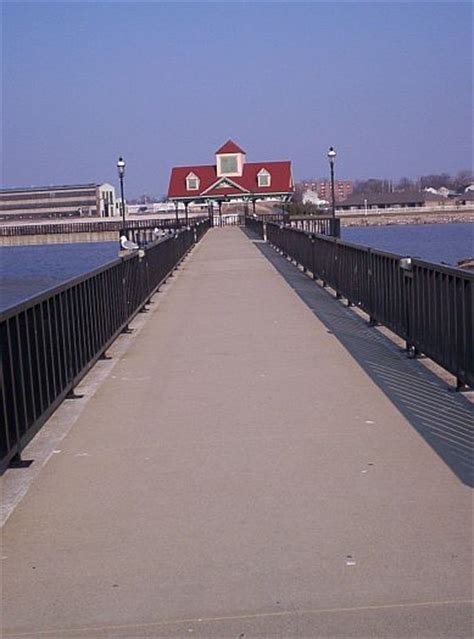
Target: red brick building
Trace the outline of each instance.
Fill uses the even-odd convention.
[[[171,172],[167,199],[177,204],[183,203],[187,212],[189,203],[212,205],[217,202],[220,214],[222,203],[233,201],[243,202],[246,208],[252,203],[255,212],[255,201],[260,200],[271,200],[279,202],[288,202],[293,195],[294,189],[290,161],[271,161],[247,162],[245,152],[230,139],[215,152],[215,164],[174,167]]]
[[[302,184],[305,190],[310,190],[316,192],[319,198],[331,202],[331,184],[330,180],[316,180],[312,181],[303,181]],[[335,180],[335,196],[336,202],[342,202],[353,194],[354,185],[352,181]]]

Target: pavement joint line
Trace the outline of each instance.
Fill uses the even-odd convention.
[[[215,623],[225,621],[232,621],[304,615],[331,614],[346,612],[358,612],[410,608],[466,604],[474,604],[474,600],[466,599],[459,600],[447,600],[406,603],[398,603],[363,606],[292,610],[285,610],[273,612],[211,617],[187,618],[146,623],[110,625],[75,627],[77,628],[60,628],[53,630],[34,630],[34,636],[40,636],[56,635],[60,633],[74,633],[83,632],[136,629],[196,623]],[[24,633],[4,634],[4,639],[18,637],[28,637],[32,635],[32,631]]]

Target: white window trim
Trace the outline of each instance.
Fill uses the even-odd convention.
[[[221,154],[217,154],[216,159],[217,173],[218,177],[227,177],[225,176],[234,177],[241,177],[243,173],[244,154],[238,153],[225,153]],[[222,171],[221,159],[228,158],[232,158],[230,157],[237,159],[237,170],[232,172]]]
[[[258,172],[257,177],[257,179],[258,187],[265,188],[267,188],[271,186],[271,175],[267,169],[263,168]],[[261,182],[261,178],[267,178],[267,182],[266,184],[262,184]]]
[[[200,186],[200,181],[199,177],[192,172],[187,175],[185,179],[186,181],[186,190],[189,191],[198,191]],[[196,186],[190,186],[190,182],[191,180],[195,181]]]

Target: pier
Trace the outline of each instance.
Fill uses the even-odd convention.
[[[123,262],[133,276],[132,319],[123,314],[96,325],[102,337],[90,374],[73,380],[73,395],[65,384],[62,404],[22,453],[22,460],[36,459],[28,468],[9,468],[0,480],[9,510],[2,535],[3,637],[99,638],[164,637],[240,638],[261,637],[471,637],[472,627],[472,404],[417,360],[417,341],[408,353],[308,274],[308,251],[276,224],[265,232],[256,222],[251,228],[212,228],[198,236],[184,229],[163,267],[139,297],[131,258]],[[77,322],[77,344],[91,353],[93,337],[81,341]],[[54,310],[49,326],[59,326],[60,310]],[[81,282],[81,299],[92,301],[92,296]],[[461,366],[457,372],[463,382],[472,374]],[[355,283],[341,291],[351,300]]]

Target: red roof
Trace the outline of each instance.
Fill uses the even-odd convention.
[[[217,177],[216,165],[209,165],[178,167],[172,168],[168,193],[168,198],[183,198],[196,199],[200,197],[209,197],[231,195],[271,194],[276,193],[290,193],[294,190],[291,174],[291,161],[278,161],[274,162],[244,163],[243,168],[243,176]],[[259,187],[257,176],[261,169],[266,169],[270,174],[271,178],[270,187]],[[199,190],[186,190],[186,177],[192,172],[200,179]],[[233,186],[219,186],[225,181]]]
[[[231,140],[229,139],[221,148],[216,151],[216,154],[237,153],[241,153],[245,154],[245,151],[244,151],[236,144]]]

